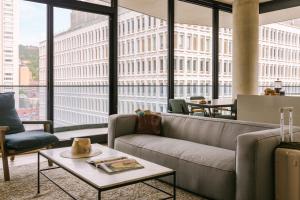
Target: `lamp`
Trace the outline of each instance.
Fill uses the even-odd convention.
[[[282,80],[281,82],[278,78],[274,83],[274,86],[276,93],[280,93],[280,92],[282,88],[282,83],[283,85]]]

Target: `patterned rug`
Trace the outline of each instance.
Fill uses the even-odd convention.
[[[72,199],[44,177],[41,175],[41,193],[37,196],[37,168],[36,164],[30,164],[11,168],[11,181],[7,182],[3,182],[3,173],[1,168],[0,173],[0,199],[7,200],[32,200],[30,199],[39,200],[67,200]],[[141,183],[133,185],[111,190],[102,193],[102,200],[154,200],[168,197],[166,195]],[[53,179],[74,196],[78,199],[89,200],[93,200],[97,199],[97,191],[85,183],[74,177],[62,169],[54,169],[56,170],[46,171],[47,175]],[[180,200],[205,200],[204,199],[183,190],[177,189],[177,199]],[[153,180],[154,181],[147,182],[171,193],[172,191],[172,187],[162,182]],[[47,163],[43,163],[42,166],[47,166]]]

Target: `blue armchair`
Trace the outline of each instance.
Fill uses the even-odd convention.
[[[13,160],[15,155],[43,148],[50,148],[54,144],[58,142],[57,137],[50,133],[50,130],[52,125],[52,121],[29,121],[21,122],[15,109],[14,93],[10,92],[6,93],[0,93],[0,148],[2,156],[4,177],[5,182],[10,180],[9,168],[8,163],[8,157],[11,157],[11,160]],[[23,124],[44,124],[44,130],[25,131]]]

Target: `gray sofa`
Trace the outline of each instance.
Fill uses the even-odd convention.
[[[213,199],[262,200],[273,200],[274,196],[273,155],[274,149],[280,142],[279,130],[277,125],[245,122],[170,114],[162,114],[162,136],[135,134],[136,119],[136,115],[110,115],[109,124],[108,143],[110,147],[173,169],[177,170],[177,185],[182,188],[208,198]],[[300,130],[297,128],[293,131],[298,133]]]

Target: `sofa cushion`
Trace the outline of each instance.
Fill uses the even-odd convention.
[[[203,144],[214,146],[218,146],[219,142],[218,138],[220,138],[224,124],[223,120],[218,120],[209,118],[201,117],[195,117],[182,115],[168,114],[162,114],[162,135],[166,137],[185,140],[198,143]]]
[[[134,134],[130,135],[122,136],[115,140],[115,148],[119,150],[142,158],[173,169],[177,170],[177,182],[179,186],[201,195],[216,199],[234,199],[235,191],[235,152],[233,151],[211,146],[196,143],[182,140],[152,135]]]
[[[7,135],[5,136],[6,144],[7,149],[9,150],[24,151],[42,148],[47,146],[48,145],[56,143],[58,141],[57,137],[52,134],[41,131],[28,131],[24,132]]]
[[[8,92],[6,93],[0,93],[0,126],[7,126],[9,127],[9,131],[6,133],[9,134],[17,133],[25,131],[24,127],[17,113],[15,108],[15,104],[14,93],[12,92]]]
[[[168,114],[162,114],[162,135],[171,138],[186,140],[194,142],[232,150],[236,151],[236,146],[237,136],[248,132],[252,132],[276,128],[278,125],[250,122],[222,119],[209,118],[189,116],[182,115]]]

